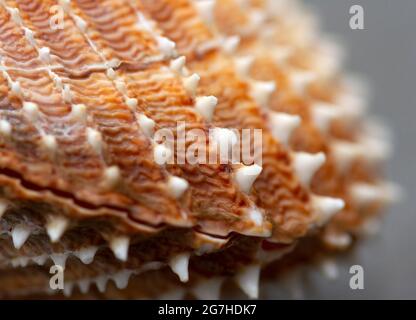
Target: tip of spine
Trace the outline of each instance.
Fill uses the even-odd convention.
[[[291,47],[287,47],[289,46],[285,47],[280,47],[273,50],[272,51],[271,53],[274,60],[278,65],[284,64],[287,59],[294,53],[294,49]]]
[[[170,58],[174,56],[175,55],[176,43],[165,37],[159,37],[161,36],[157,37],[157,41],[159,49],[164,56]]]
[[[68,13],[69,8],[70,10],[71,0],[59,0],[58,2],[60,6],[62,6],[66,13],[67,11]]]
[[[100,293],[104,293],[106,291],[107,285],[107,284],[109,280],[108,276],[100,276],[95,279],[95,283],[97,288]]]
[[[123,270],[123,271],[116,273],[112,278],[117,288],[121,290],[126,288],[128,285],[131,274],[132,276],[132,271],[128,270]]]
[[[144,114],[140,114],[138,117],[138,122],[139,126],[148,137],[152,137],[154,133],[155,123],[154,121],[145,115]]]
[[[219,127],[212,129],[210,139],[215,143],[222,147],[230,147],[235,145],[238,141],[238,137],[236,133],[236,132],[231,129],[225,128],[217,128]]]
[[[168,185],[170,193],[176,198],[180,198],[186,191],[189,187],[189,183],[184,179],[179,177],[174,176],[170,176],[172,177],[169,177]]]
[[[94,246],[90,246],[90,247],[83,248],[76,252],[75,255],[80,259],[82,263],[87,264],[89,264],[93,262],[95,255],[98,249],[98,248]]]
[[[108,68],[106,72],[107,77],[111,80],[115,80],[117,76],[116,73],[113,68]]]
[[[249,76],[250,69],[253,64],[254,60],[255,60],[254,56],[245,56],[243,57],[239,57],[235,59],[235,64],[237,72],[240,76],[245,77]]]
[[[20,249],[24,244],[29,237],[31,233],[31,231],[29,227],[21,224],[16,226],[12,229],[11,234],[13,242],[13,244],[16,249]]]
[[[155,162],[159,165],[164,165],[167,163],[168,163],[172,156],[172,151],[162,144],[156,144],[153,151],[154,155],[154,158]]]
[[[64,283],[63,293],[65,297],[70,297],[72,294],[74,288],[74,284],[72,283]]]
[[[346,233],[327,233],[329,234],[325,234],[323,240],[326,245],[339,249],[345,249],[349,247],[352,244],[353,240],[350,234]]]
[[[169,265],[174,273],[177,274],[181,282],[187,282],[189,279],[188,267],[189,263],[190,255],[189,253],[182,253],[184,254],[179,254],[174,257],[169,261]]]
[[[241,40],[239,36],[235,35],[237,36],[231,36],[226,38],[222,40],[222,47],[225,53],[226,52],[227,54],[231,54],[235,53],[239,45]]]
[[[341,112],[340,111],[337,106],[323,103],[315,103],[311,108],[311,112],[313,120],[318,129],[322,132],[326,133],[328,130],[332,121],[339,117]]]
[[[170,66],[171,69],[176,72],[180,74],[181,75],[183,75],[184,68],[186,64],[186,58],[185,56],[181,56],[171,61]]]
[[[402,198],[403,193],[400,187],[392,183],[368,184],[370,183],[356,183],[350,188],[350,193],[354,201],[360,206],[365,206],[377,203],[382,203],[389,204],[394,203],[398,201]]]
[[[123,261],[127,261],[128,257],[128,252],[130,243],[130,239],[126,236],[118,236],[120,237],[115,237],[111,239],[109,245],[115,256],[118,260]]]
[[[87,140],[89,144],[96,153],[101,153],[102,145],[102,138],[101,133],[96,130],[92,128],[87,128],[86,130]]]
[[[336,162],[338,168],[341,172],[345,172],[352,164],[355,160],[363,156],[364,151],[361,145],[356,143],[345,141],[338,140],[331,143],[331,150]]]
[[[25,27],[24,28],[25,36],[28,42],[33,46],[37,45],[36,44],[34,37],[34,35],[33,31]]]
[[[50,216],[46,225],[46,227],[47,233],[50,239],[53,243],[58,241],[62,236],[68,227],[69,223],[69,222],[66,218],[61,216],[59,217],[54,216]]]
[[[15,96],[21,97],[22,95],[22,90],[19,82],[17,81],[10,83],[10,87],[12,94],[17,95]]]
[[[339,276],[339,270],[337,264],[331,259],[325,259],[325,260],[321,262],[320,267],[321,271],[326,278],[330,280],[336,280]]]
[[[44,146],[48,151],[49,152],[53,153],[56,151],[57,147],[57,142],[55,136],[48,134],[42,136],[42,142]]]
[[[259,291],[260,269],[260,265],[254,265],[243,268],[236,276],[235,280],[238,285],[247,295],[249,297],[253,299],[257,299],[259,295]]]
[[[293,71],[290,78],[293,88],[297,93],[302,94],[304,93],[307,86],[311,84],[315,79],[315,74],[311,72],[305,71]]]
[[[45,63],[49,64],[51,59],[50,54],[50,48],[46,47],[43,47],[39,49],[39,58]]]
[[[62,95],[63,98],[66,103],[71,103],[72,101],[72,93],[68,84],[64,84],[63,86]]]
[[[64,253],[54,253],[56,254],[51,254],[50,258],[51,258],[54,264],[63,268],[64,269],[65,269],[66,263],[68,256],[68,254]]]
[[[78,27],[81,32],[86,32],[87,30],[88,25],[86,21],[80,17],[76,15],[74,15],[74,18],[76,26]]]
[[[19,10],[18,8],[14,8],[8,7],[7,9],[9,12],[13,20],[16,24],[21,25],[22,23],[22,21],[20,15]]]
[[[195,107],[199,114],[201,114],[207,121],[211,121],[212,120],[215,109],[218,103],[218,99],[214,96],[206,96],[204,97],[198,97],[196,100]]]
[[[322,166],[326,160],[326,155],[322,152],[316,154],[312,154],[303,152],[298,152],[293,154],[293,165],[299,179],[301,183],[305,186],[309,186],[311,182],[312,178],[315,174]]]
[[[31,121],[36,121],[39,115],[39,109],[37,104],[32,102],[28,102],[27,101],[23,102],[23,111]]]
[[[342,199],[322,196],[312,195],[311,200],[312,207],[316,217],[316,225],[321,226],[328,222],[335,214],[339,212],[345,207],[345,203]]]
[[[191,77],[186,78],[183,80],[184,86],[186,90],[191,96],[195,96],[197,91],[198,85],[200,80],[200,76],[197,74],[195,73],[190,76]]]
[[[196,7],[197,10],[204,21],[208,24],[212,24],[214,21],[214,9],[216,4],[216,0],[202,0],[198,1],[193,2]]]
[[[283,144],[287,145],[294,130],[300,126],[301,120],[300,116],[277,112],[271,112],[270,115],[271,128],[273,136],[277,139]]]
[[[76,104],[72,106],[71,114],[71,118],[77,121],[85,122],[87,115],[87,107],[83,104]]]
[[[12,130],[11,124],[6,120],[2,119],[4,120],[0,120],[0,135],[4,136],[5,137],[10,137]]]
[[[110,188],[112,188],[116,186],[120,180],[121,176],[120,169],[116,166],[112,166],[105,169],[104,176],[105,185]]]
[[[73,283],[65,282],[64,285],[63,291],[63,295],[66,297],[70,297],[72,294],[74,288],[74,284]]]
[[[78,280],[76,283],[81,293],[84,294],[88,293],[89,289],[90,289],[91,281],[90,279],[81,279],[83,280]]]
[[[254,99],[260,106],[265,107],[268,103],[272,94],[275,92],[276,88],[276,83],[273,81],[251,81],[251,95]]]
[[[5,200],[1,199],[0,200],[0,220],[5,213],[8,207],[8,203]]]
[[[138,100],[135,98],[127,98],[125,102],[126,102],[126,105],[131,109],[129,110],[135,111],[138,105]]]
[[[198,283],[192,288],[192,292],[197,299],[202,300],[216,300],[220,299],[221,292],[221,288],[224,281],[224,279],[222,278],[213,278],[211,279],[203,280]]]
[[[246,193],[250,193],[250,191],[254,182],[262,172],[262,167],[256,164],[249,166],[243,166],[235,171],[235,178],[236,182],[241,190]]]

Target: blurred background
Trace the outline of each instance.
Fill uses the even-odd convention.
[[[333,35],[342,42],[346,50],[346,68],[350,71],[361,74],[369,82],[371,91],[370,114],[379,117],[390,126],[394,135],[394,155],[388,164],[388,175],[390,179],[400,184],[406,193],[401,203],[395,205],[385,216],[380,234],[364,241],[353,255],[339,261],[339,278],[332,282],[315,272],[313,276],[315,285],[307,286],[303,294],[305,298],[328,299],[416,299],[416,204],[416,113],[416,0],[302,0],[320,16],[324,33]],[[364,290],[351,290],[349,286],[349,266],[358,264],[364,267]],[[352,5],[361,5],[364,9],[365,30],[351,30],[349,26],[350,15],[349,10]],[[278,292],[272,287],[267,287],[267,297],[278,298]]]

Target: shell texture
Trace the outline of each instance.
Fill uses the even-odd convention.
[[[349,248],[355,239],[378,224],[380,210],[397,196],[396,188],[382,179],[382,165],[390,152],[386,130],[365,117],[365,93],[356,81],[343,74],[340,47],[319,35],[315,18],[296,1],[256,0],[0,0],[0,291],[1,298],[46,296],[84,298],[218,298],[224,282],[237,284],[250,298],[257,298],[261,271],[267,266],[269,274],[303,262],[306,250],[309,257],[322,257]],[[191,132],[216,133],[216,142],[227,143],[247,129],[261,131],[261,162],[221,161],[220,154],[210,163],[194,163],[182,158],[182,151],[191,147],[209,150],[216,147],[214,140],[200,141],[192,136]],[[50,286],[50,267],[60,265],[65,271],[65,286],[55,291]],[[157,133],[172,132],[173,145],[166,144]],[[62,19],[60,28],[51,27],[57,12]]]

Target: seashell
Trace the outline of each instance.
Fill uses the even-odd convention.
[[[375,134],[368,133],[369,121],[364,117],[360,94],[343,76],[338,59],[332,59],[337,46],[320,40],[315,33],[311,16],[293,1],[276,1],[106,0],[79,0],[61,2],[67,15],[64,28],[50,32],[47,17],[53,0],[20,0],[0,3],[1,74],[0,79],[0,233],[9,235],[0,239],[0,297],[37,296],[50,292],[48,273],[51,262],[65,268],[65,288],[54,294],[84,298],[93,297],[95,287],[103,298],[182,298],[186,292],[197,298],[219,298],[223,282],[231,280],[251,298],[258,298],[261,269],[270,264],[280,270],[286,259],[300,254],[297,248],[309,245],[312,237],[329,246],[315,245],[310,253],[324,255],[330,248],[330,239],[345,250],[388,201],[396,199],[397,190],[378,175],[388,149]],[[258,151],[258,157],[245,161],[242,150],[234,151],[242,135],[256,130],[262,132],[259,142],[251,135],[248,140],[250,150]],[[210,152],[221,150],[211,158],[199,157],[201,149]],[[343,117],[351,100],[356,105],[354,113]],[[201,134],[207,137],[212,129],[213,139],[199,140]],[[327,264],[325,270],[333,276],[334,266]]]

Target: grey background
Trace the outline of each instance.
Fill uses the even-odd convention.
[[[303,0],[321,16],[323,32],[338,35],[347,50],[347,66],[350,70],[364,75],[371,85],[372,97],[370,114],[381,116],[393,130],[395,150],[394,156],[388,165],[389,178],[399,183],[407,193],[402,202],[391,209],[385,219],[380,235],[373,239],[366,240],[355,255],[341,262],[340,270],[341,276],[338,280],[331,282],[319,278],[319,288],[308,289],[305,298],[409,299],[416,299],[416,214],[415,210],[416,192],[416,114],[416,0]],[[361,264],[365,271],[365,291],[350,290],[348,283],[349,279],[348,269],[351,264]],[[349,25],[349,8],[355,4],[363,6],[365,13],[365,30],[350,30]]]

